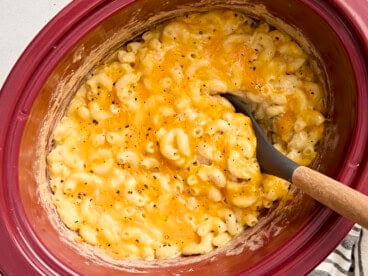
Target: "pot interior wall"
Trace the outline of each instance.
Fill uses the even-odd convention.
[[[35,245],[39,246],[48,257],[53,258],[58,267],[64,265],[77,272],[90,273],[112,273],[119,267],[107,267],[92,261],[62,241],[58,232],[52,224],[43,203],[39,201],[38,186],[40,179],[46,181],[45,162],[45,152],[52,127],[62,114],[68,102],[85,75],[91,70],[96,62],[102,59],[125,42],[163,19],[191,10],[226,6],[221,1],[206,1],[202,2],[182,0],[171,1],[159,0],[139,0],[120,10],[117,3],[111,3],[109,8],[103,7],[97,14],[103,18],[103,13],[112,14],[81,38],[62,59],[51,73],[42,89],[34,100],[32,110],[24,130],[19,159],[19,189],[22,203],[28,222],[27,227],[34,235]],[[254,1],[250,4],[244,1],[238,1],[233,5],[227,6],[249,13],[256,12],[260,5],[266,5],[270,19],[276,16],[292,26],[297,26],[312,44],[316,46],[327,73],[329,94],[328,104],[333,105],[334,109],[330,108],[329,121],[326,138],[322,143],[318,161],[315,165],[323,172],[331,176],[337,176],[347,151],[354,127],[356,103],[354,77],[348,57],[339,39],[330,27],[315,13],[300,1],[292,0],[286,5],[284,0]],[[242,271],[255,265],[268,254],[273,252],[288,241],[299,230],[313,223],[311,219],[321,209],[309,198],[296,190],[296,197],[289,207],[285,209],[281,219],[276,219],[279,229],[276,236],[271,233],[257,238],[262,241],[262,246],[253,251],[246,247],[240,254],[227,256],[221,252],[210,259],[200,259],[190,266],[183,264],[177,264],[165,269],[157,267],[149,270],[162,273],[184,272],[192,267],[197,274],[209,274],[220,271],[231,273]],[[61,51],[68,49],[68,39],[72,39],[73,33],[58,46]],[[243,238],[248,239],[254,234],[247,232]],[[266,229],[273,221],[266,221]],[[190,8],[189,3],[193,4]]]

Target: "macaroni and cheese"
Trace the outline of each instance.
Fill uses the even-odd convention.
[[[113,55],[105,64],[99,65],[77,92],[63,117],[54,129],[51,150],[47,157],[49,178],[53,202],[62,222],[79,235],[79,241],[97,246],[113,258],[166,259],[184,255],[203,254],[225,245],[247,227],[255,225],[262,210],[288,197],[289,182],[270,175],[262,174],[256,158],[256,140],[250,119],[239,113],[223,98],[215,94],[222,92],[236,92],[251,104],[254,113],[276,148],[298,163],[308,166],[316,156],[316,146],[324,131],[323,92],[310,63],[310,58],[289,36],[265,23],[255,21],[238,12],[226,10],[219,10],[202,13],[193,13],[171,20],[144,33],[140,40],[129,43]]]

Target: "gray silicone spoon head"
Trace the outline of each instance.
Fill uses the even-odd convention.
[[[241,97],[228,93],[224,93],[220,95],[224,97],[235,107],[237,112],[242,113],[246,115],[251,119],[256,136],[257,140],[257,147],[256,152],[257,158],[261,168],[261,171],[265,173],[277,176],[286,180],[291,181],[294,171],[299,165],[291,160],[275,149],[271,143],[267,139],[252,114],[249,110],[246,103],[242,99]]]

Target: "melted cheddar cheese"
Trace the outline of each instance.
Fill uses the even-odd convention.
[[[96,246],[113,258],[141,258],[145,259],[170,258],[182,255],[203,254],[225,245],[246,227],[254,225],[262,209],[270,207],[274,201],[287,199],[289,182],[261,173],[256,157],[256,139],[249,118],[235,112],[233,107],[217,93],[231,91],[239,93],[251,104],[255,115],[267,132],[271,133],[272,141],[279,150],[300,164],[309,164],[315,157],[315,146],[323,134],[323,92],[309,64],[309,58],[290,37],[278,30],[272,30],[268,24],[257,22],[237,12],[222,10],[203,13],[195,13],[177,18],[158,26],[142,35],[142,42],[131,42],[112,56],[107,63],[100,65],[76,93],[65,114],[54,130],[51,150],[47,158],[53,202],[62,221],[69,229],[77,232],[80,240]]]

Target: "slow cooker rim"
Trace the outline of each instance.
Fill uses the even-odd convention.
[[[15,132],[21,133],[26,121],[29,110],[18,107],[21,100],[28,97],[23,94],[19,102],[16,102],[11,98],[14,97],[14,92],[11,88],[18,86],[16,90],[18,96],[22,93],[22,89],[19,84],[15,85],[14,82],[18,79],[16,75],[23,71],[21,67],[27,64],[26,57],[30,55],[30,53],[37,53],[38,46],[42,45],[40,42],[50,31],[60,29],[60,21],[63,17],[65,18],[71,12],[79,12],[79,15],[87,15],[86,9],[90,11],[89,16],[95,12],[94,8],[98,9],[101,5],[105,7],[109,5],[106,1],[100,0],[92,1],[86,5],[81,6],[74,2],[70,4],[51,22],[48,25],[35,39],[29,46],[15,66],[4,85],[2,93],[0,95],[0,103],[2,102],[6,103],[13,100],[13,105],[10,105],[6,110],[11,111],[12,107],[16,116],[14,117],[18,119],[13,127],[7,128],[11,123],[12,116],[6,116],[6,120],[0,123],[0,128],[5,130],[8,128],[8,131],[2,133],[7,133],[6,138],[0,137],[0,161],[6,160],[19,149],[21,138],[19,134],[17,143],[7,143],[12,145],[12,149],[5,148],[6,142],[10,142]],[[346,234],[350,229],[353,223],[347,223],[344,219],[340,218],[335,221],[335,229],[337,227],[346,229]],[[17,166],[16,158],[12,158],[13,162],[1,162],[3,171],[6,172],[15,168],[14,165]],[[6,221],[7,230],[12,232],[17,231],[16,226],[11,221],[11,217],[8,217]],[[323,219],[326,217],[331,217],[332,212],[327,209],[324,209],[320,218]],[[305,231],[309,230],[303,228],[301,231],[294,235],[293,239],[295,239],[301,235],[304,229]],[[23,84],[24,91],[32,90],[29,87],[26,87],[26,80],[21,84]],[[67,28],[71,28],[77,24],[79,20],[74,20],[73,23]],[[7,208],[3,205],[8,200],[3,198],[1,200],[2,207]],[[7,183],[6,180],[10,178],[7,173],[8,178],[4,176],[2,180],[6,181],[2,183]],[[57,41],[50,41],[50,45],[54,44]],[[74,45],[69,45],[70,50]],[[83,21],[87,21],[87,19],[80,19]],[[18,109],[13,107],[15,104]],[[41,54],[35,56],[41,57]],[[25,217],[24,211],[22,216]],[[16,111],[20,111],[17,115]],[[17,177],[14,173],[13,177]],[[29,75],[31,70],[28,70]],[[124,1],[130,3],[131,1]],[[18,199],[19,197],[19,191],[18,193]],[[109,16],[113,13],[111,12]],[[41,58],[39,60],[41,63]],[[60,59],[62,59],[61,55]],[[35,90],[34,86],[33,90]]]

